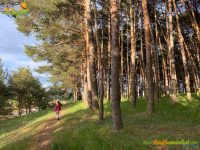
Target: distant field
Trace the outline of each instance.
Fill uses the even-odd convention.
[[[140,98],[138,101],[137,109],[133,109],[130,102],[124,99],[122,102],[122,108],[124,129],[118,132],[113,132],[111,124],[111,112],[110,105],[105,101],[105,119],[102,123],[98,121],[98,114],[89,111],[83,102],[70,103],[63,107],[62,116],[60,121],[56,123],[56,127],[52,134],[51,150],[69,150],[73,149],[82,150],[122,150],[126,149],[141,150],[157,149],[166,148],[174,150],[180,150],[188,148],[192,149],[192,145],[184,146],[185,145],[161,146],[146,145],[142,142],[156,140],[168,140],[172,141],[181,140],[186,140],[195,141],[200,145],[200,97],[194,96],[192,102],[187,102],[184,96],[179,96],[179,103],[173,104],[169,99],[169,97],[163,97],[161,101],[156,106],[156,112],[152,115],[145,114],[146,105],[145,100]],[[13,119],[4,121],[0,121],[0,149],[7,150],[24,150],[29,149],[32,145],[33,137],[44,128],[44,123],[54,116],[53,110],[44,111]],[[193,149],[200,149],[197,145],[193,145]]]

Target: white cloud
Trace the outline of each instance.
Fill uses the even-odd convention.
[[[34,62],[26,56],[27,57],[18,55],[4,54],[0,53],[1,58],[5,65],[5,66],[8,70],[10,72],[17,70],[18,67],[29,67],[31,70],[33,74],[33,76],[34,76],[40,79],[40,81],[44,83],[45,84],[47,84],[48,80],[48,74],[40,74],[37,72],[35,72],[35,68],[36,69],[40,66],[42,66],[46,64],[45,62],[39,62],[41,63],[35,62]]]
[[[26,36],[22,33],[17,30],[17,26],[15,22],[14,18],[7,17],[6,15],[0,14],[0,58],[3,60],[5,68],[7,68],[9,72],[9,73],[14,70],[18,70],[16,69],[21,66],[23,67],[27,67],[27,66],[33,71],[33,75],[39,78],[42,83],[43,81],[43,84],[48,84],[48,75],[44,74],[40,74],[34,71],[38,68],[38,67],[47,64],[44,62],[39,62],[41,63],[36,62],[32,62],[34,61],[26,55],[24,51],[24,45],[33,45],[36,43],[41,43],[41,41],[37,41],[33,35],[28,37]]]

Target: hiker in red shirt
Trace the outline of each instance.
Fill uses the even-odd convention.
[[[59,120],[60,118],[61,104],[58,99],[57,101],[56,99],[56,104],[54,110],[55,113],[56,111],[56,119]]]

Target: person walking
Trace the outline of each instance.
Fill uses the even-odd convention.
[[[60,118],[61,104],[58,99],[57,101],[56,99],[56,104],[54,110],[55,113],[56,111],[56,119],[59,120]]]

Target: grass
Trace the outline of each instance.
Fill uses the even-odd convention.
[[[140,98],[137,104],[137,109],[132,109],[131,102],[124,100],[121,103],[124,127],[121,131],[118,132],[112,131],[111,112],[110,104],[105,103],[105,119],[102,123],[98,121],[98,114],[88,110],[84,103],[80,102],[67,104],[67,107],[62,110],[62,119],[56,124],[56,128],[53,134],[53,140],[51,146],[51,150],[75,150],[125,150],[133,150],[152,150],[161,148],[161,147],[150,145],[144,145],[142,141],[165,140],[187,140],[200,142],[200,97],[194,96],[192,102],[187,101],[184,95],[180,95],[178,98],[180,103],[172,103],[169,97],[163,97],[161,101],[156,104],[156,112],[152,115],[145,114],[146,107],[146,103],[144,99]],[[54,115],[51,110],[32,114],[30,115],[0,122],[0,149],[8,150],[9,149],[16,150],[27,149],[27,147],[31,145],[31,140],[36,133],[43,128],[44,122]],[[180,145],[174,145],[172,146],[168,146],[168,149],[177,150],[186,149],[186,146]],[[196,149],[200,149],[200,147],[195,147]]]
[[[23,149],[28,146],[28,141],[30,141],[33,135],[42,128],[43,123],[48,120],[52,113],[49,111],[43,111],[36,113],[32,113],[32,114],[8,120],[0,121],[0,149],[21,149],[20,146]]]

